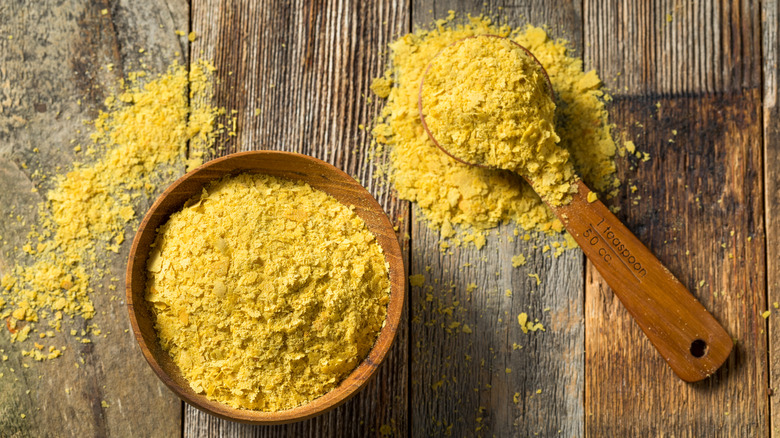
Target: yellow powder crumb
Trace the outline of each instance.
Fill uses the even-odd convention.
[[[512,295],[512,290],[510,289],[506,289],[505,292],[505,296],[507,297],[511,297]]]
[[[463,324],[462,329],[461,327],[462,332],[469,334],[472,333],[472,329],[467,324]]]
[[[525,312],[518,314],[518,322],[522,329],[524,333],[528,333],[527,326],[528,316]]]
[[[64,316],[91,319],[96,313],[90,295],[92,290],[91,279],[105,274],[104,264],[124,241],[126,232],[136,218],[140,204],[151,198],[158,186],[167,184],[173,177],[184,172],[184,160],[189,144],[193,150],[205,150],[214,140],[216,133],[212,126],[218,110],[196,102],[204,100],[210,92],[213,67],[203,61],[187,67],[173,63],[165,74],[147,78],[146,72],[130,72],[116,95],[106,100],[106,107],[92,122],[91,145],[85,161],[74,163],[69,171],[52,177],[52,186],[38,210],[38,221],[33,228],[24,247],[36,249],[32,262],[19,262],[2,275],[2,295],[9,307],[15,307],[14,315],[34,322],[46,315],[50,324]],[[18,343],[26,340],[28,335],[20,332],[13,336]],[[81,151],[81,145],[77,145],[73,151]]]
[[[382,424],[384,425],[380,426],[379,431],[382,436],[389,436],[393,434],[393,428],[388,424]]]
[[[528,276],[535,279],[536,281],[536,285],[540,285],[541,283],[541,282],[540,278],[538,274],[528,274]]]
[[[151,304],[159,340],[196,392],[234,407],[267,411],[289,409],[311,401],[336,387],[366,356],[384,322],[389,294],[388,268],[379,245],[358,214],[330,196],[303,183],[289,181],[265,175],[242,174],[212,183],[161,226],[148,262],[147,301]]]
[[[523,229],[549,233],[560,232],[552,227],[555,217],[523,179],[510,172],[471,167],[455,162],[433,145],[422,128],[418,112],[418,93],[423,71],[438,52],[462,38],[483,34],[506,35],[531,50],[547,70],[559,101],[555,131],[560,138],[558,145],[568,151],[575,170],[592,189],[607,194],[619,186],[614,159],[616,150],[598,76],[594,71],[584,73],[582,60],[570,55],[567,41],[550,38],[542,28],[531,26],[520,29],[494,25],[488,18],[472,17],[464,25],[455,25],[442,20],[433,28],[422,28],[415,33],[405,35],[390,44],[391,67],[382,77],[392,79],[388,96],[380,118],[371,131],[378,151],[389,150],[389,169],[384,172],[393,183],[400,198],[417,203],[432,227],[439,229],[444,225],[483,230],[494,227],[503,222],[514,221]],[[377,160],[385,154],[374,152]],[[382,96],[387,89],[379,86]]]
[[[627,140],[629,141],[625,141],[624,146],[627,151],[632,154],[636,152],[636,147],[633,141]]]
[[[506,374],[508,374],[512,372],[512,369],[510,368],[506,368],[505,371]]]
[[[109,9],[102,9],[101,11],[101,15],[107,15],[109,11],[107,10]]]
[[[387,98],[390,94],[393,83],[392,79],[388,77],[380,77],[374,79],[370,87],[373,92],[380,98]]]
[[[512,266],[516,268],[517,267],[522,266],[526,264],[526,259],[524,255],[523,254],[519,254],[514,256],[513,256],[511,260]]]
[[[761,316],[765,319],[766,319],[771,315],[771,311],[769,310],[765,311],[764,311]]]
[[[596,192],[590,191],[587,196],[587,200],[590,204],[591,203],[595,202],[598,198],[597,194],[595,193]]]
[[[776,302],[774,302],[773,305],[774,308],[776,309],[780,308],[780,303]]]
[[[185,31],[181,30],[175,30],[175,34],[178,36],[184,36],[188,34]]]
[[[520,398],[520,394],[519,392],[515,392],[513,396],[513,401],[515,404],[519,403]]]
[[[529,321],[528,315],[524,312],[518,315],[518,322],[524,334],[530,332],[528,331],[535,332],[539,330],[546,331],[543,325],[536,320],[535,322]]]
[[[197,34],[195,31],[191,31],[188,35],[188,39],[190,42],[194,42],[197,38]]]
[[[431,133],[441,146],[456,157],[470,163],[482,164],[519,173],[532,181],[536,192],[549,202],[556,205],[568,202],[576,187],[572,184],[576,178],[568,151],[557,146],[559,139],[554,126],[555,105],[544,74],[532,57],[508,39],[483,36],[462,40],[445,48],[431,62],[422,87],[423,113]]]
[[[423,286],[425,282],[425,278],[424,275],[420,274],[415,274],[417,275],[410,275],[409,277],[409,281],[411,285],[411,286],[416,287]]]
[[[104,408],[108,408],[110,407],[109,403],[104,400],[101,401],[101,406]]]
[[[542,393],[542,389],[537,389],[536,392],[536,394],[540,394]]]

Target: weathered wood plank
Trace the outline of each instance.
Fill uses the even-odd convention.
[[[47,174],[66,170],[75,159],[70,141],[73,137],[84,143],[89,132],[82,123],[93,118],[126,72],[140,68],[138,48],[145,48],[144,61],[152,71],[164,71],[176,51],[186,53],[184,43],[174,35],[174,29],[186,29],[188,24],[188,5],[186,1],[170,0],[166,3],[147,1],[126,2],[54,0],[43,2],[7,1],[0,3],[0,203],[3,207],[4,220],[0,222],[0,276],[11,268],[19,253],[14,247],[23,243],[48,183],[30,175],[38,169]],[[82,344],[72,337],[57,335],[55,345],[68,347],[62,358],[42,363],[21,357],[20,350],[31,348],[26,344],[11,344],[5,329],[0,336],[0,347],[10,359],[0,364],[0,436],[178,436],[181,432],[181,405],[177,398],[164,388],[145,363],[132,336],[125,331],[129,326],[123,300],[123,284],[121,280],[110,291],[108,278],[91,283],[96,290],[92,298],[98,313],[90,323],[97,323],[105,336],[96,337],[92,344]],[[129,245],[120,254],[109,260],[112,276],[122,279]],[[9,212],[23,216],[23,223],[6,219]],[[64,330],[84,327],[82,322],[63,326]],[[115,64],[112,72],[102,67],[109,63]]]
[[[620,215],[629,227],[709,309],[738,342],[727,364],[709,380],[691,385],[676,378],[592,267],[588,268],[586,299],[586,431],[593,436],[642,436],[664,434],[679,436],[766,436],[768,417],[767,387],[766,324],[760,313],[766,309],[764,269],[765,265],[761,138],[761,61],[759,9],[757,2],[716,3],[680,2],[585,2],[585,41],[586,69],[597,68],[616,94],[611,113],[618,126],[629,128],[628,137],[653,158],[648,162],[633,161],[629,169],[620,169],[625,184],[619,197]],[[631,195],[631,185],[637,185],[637,192]]]
[[[581,252],[569,252],[558,259],[542,251],[547,239],[524,241],[520,238],[510,242],[515,226],[509,223],[498,228],[499,236],[491,234],[483,250],[461,247],[451,255],[441,255],[437,233],[426,226],[419,211],[413,211],[411,274],[425,275],[427,287],[411,289],[412,420],[414,436],[536,436],[582,436],[584,423],[583,394],[584,357],[583,294],[584,265]],[[413,6],[414,26],[424,26],[454,10],[462,14],[492,11],[513,25],[549,23],[552,36],[569,39],[576,52],[581,52],[581,12],[577,3],[539,1],[489,2],[484,6],[482,1],[431,2],[417,1]],[[548,330],[524,335],[516,318],[521,312],[540,319]],[[529,261],[524,267],[512,268],[511,257],[522,253]],[[450,328],[453,321],[468,325],[472,333]],[[449,316],[443,308],[454,306],[454,316]],[[542,281],[540,285],[528,274],[537,274]],[[469,283],[477,286],[472,293],[467,292]],[[504,293],[508,289],[513,292],[509,297]]]
[[[780,108],[778,108],[778,78],[780,51],[780,41],[778,37],[780,28],[780,17],[778,9],[778,1],[764,1],[762,7],[763,71],[763,123],[764,145],[764,200],[766,224],[766,253],[767,299],[768,307],[772,312],[769,321],[769,339],[770,395],[775,394],[769,398],[771,415],[770,424],[772,437],[780,437],[780,376],[780,327],[778,311],[774,307],[774,303],[780,302],[780,122]]]
[[[271,149],[291,151],[315,156],[331,163],[351,174],[374,194],[404,235],[409,230],[408,205],[393,198],[388,187],[373,178],[375,170],[369,159],[370,134],[358,125],[368,126],[379,110],[379,101],[369,101],[371,80],[382,73],[386,46],[392,36],[408,30],[409,8],[405,2],[357,2],[337,1],[295,2],[277,1],[260,3],[195,0],[192,5],[192,26],[199,36],[192,48],[193,58],[211,59],[218,68],[214,104],[236,111],[238,134],[219,154],[240,150]],[[332,412],[301,423],[275,427],[254,427],[223,421],[186,406],[184,436],[376,436],[382,426],[388,426],[395,436],[405,436],[410,426],[408,416],[408,320],[405,315],[393,348],[373,381],[357,396]]]

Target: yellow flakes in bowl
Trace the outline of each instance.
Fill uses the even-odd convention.
[[[269,411],[290,409],[316,399],[336,387],[369,353],[385,320],[390,287],[388,267],[376,239],[353,209],[309,185],[265,175],[244,174],[215,181],[160,227],[147,264],[148,278],[146,300],[150,303],[160,344],[169,353],[195,391],[232,407]]]

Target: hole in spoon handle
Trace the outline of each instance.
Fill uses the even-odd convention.
[[[685,381],[692,382],[702,380],[715,372],[727,359],[733,347],[733,340],[718,322],[687,289],[599,200],[588,202],[589,189],[579,180],[578,190],[570,204],[552,208],[596,268],[676,374]]]

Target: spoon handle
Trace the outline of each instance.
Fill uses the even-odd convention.
[[[588,202],[588,194],[592,192],[579,180],[578,189],[570,204],[552,208],[562,222],[652,343],[676,374],[687,382],[699,381],[714,373],[727,359],[733,347],[732,339],[720,324],[669,270],[599,201]]]

